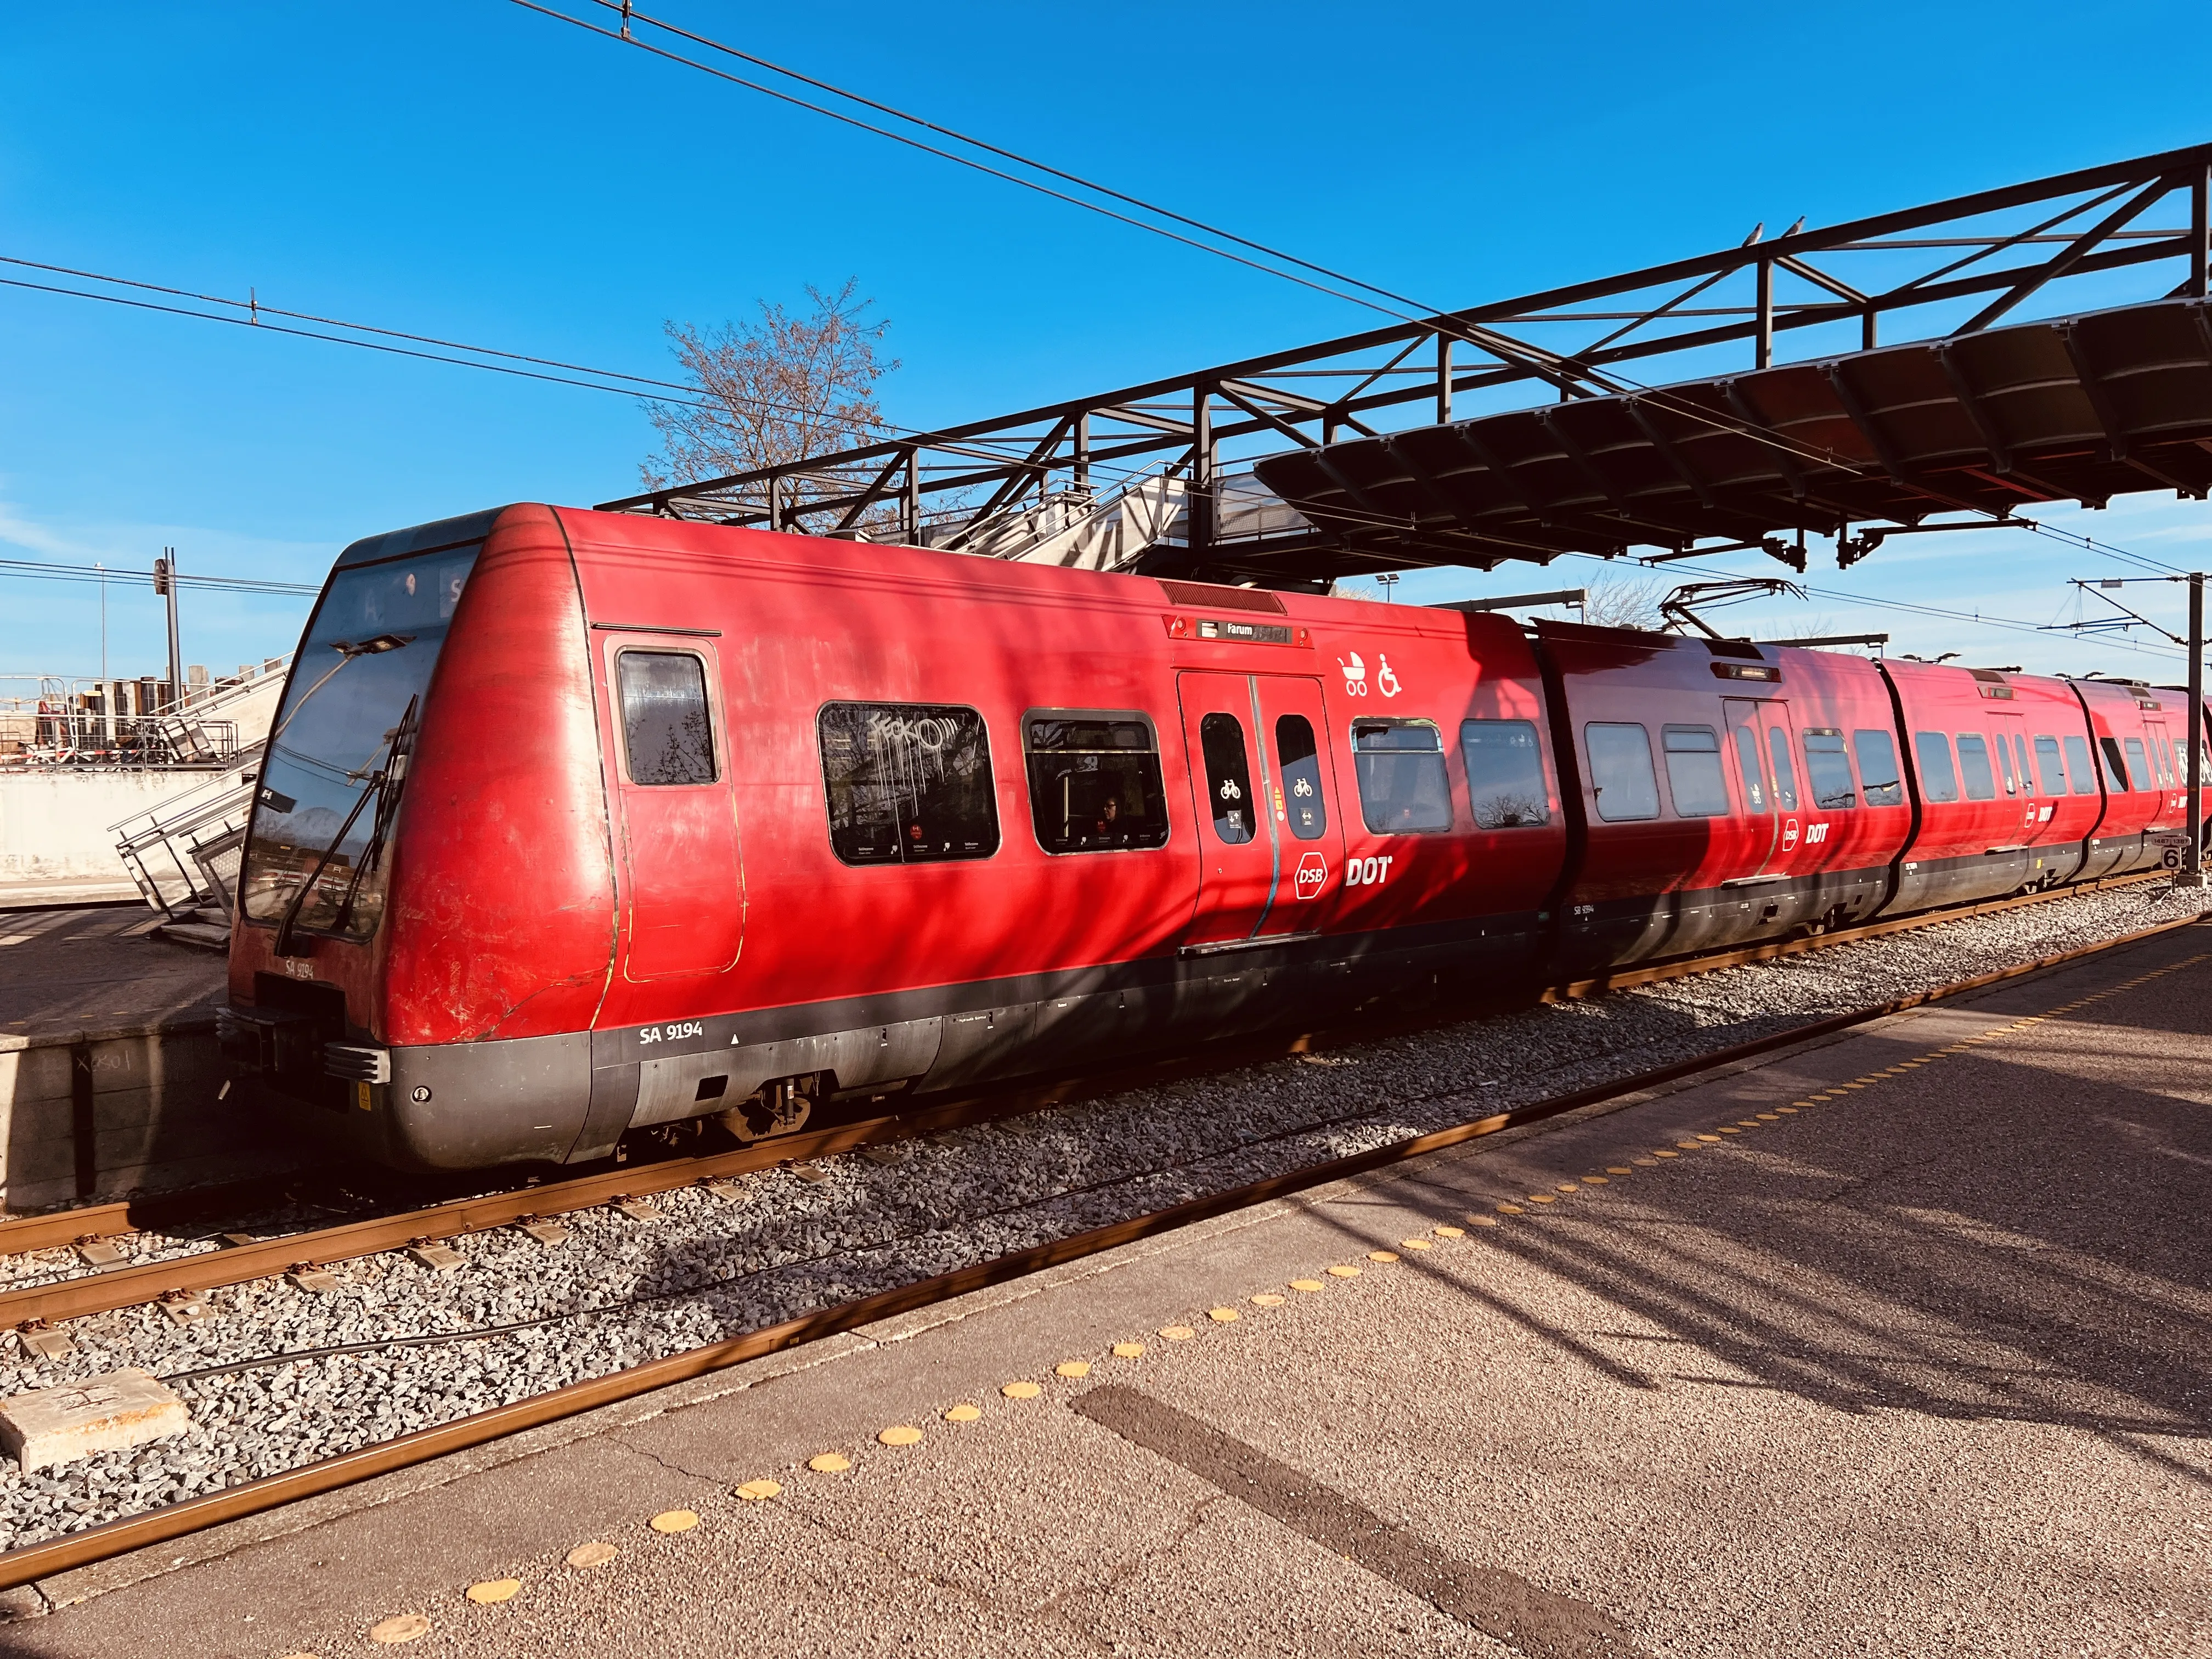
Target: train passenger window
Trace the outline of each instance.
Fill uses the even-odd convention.
[[[1923,799],[1931,802],[1954,802],[1959,799],[1957,776],[1953,762],[1949,738],[1942,732],[1924,732],[1915,734],[1915,752],[1920,773]]]
[[[1662,729],[1662,744],[1674,810],[1680,817],[1726,816],[1731,810],[1721,765],[1718,738],[1712,727],[1668,726]]]
[[[2075,794],[2095,794],[2098,786],[2087,739],[2078,735],[2069,735],[2063,738],[2067,775],[2071,780],[2071,791]]]
[[[712,783],[717,775],[702,659],[689,652],[623,651],[617,653],[617,682],[630,778],[636,784],[659,786]]]
[[[2105,784],[2108,793],[2125,793],[2130,788],[2127,767],[2122,757],[2118,740],[2109,736],[2103,736],[2099,738],[2100,757],[2103,763]]]
[[[1998,769],[2007,796],[2017,795],[2019,785],[2014,775],[2009,744],[2002,732],[1995,737],[1995,750]]]
[[[1764,815],[1770,810],[1765,796],[1764,776],[1756,736],[1749,727],[1738,726],[1733,729],[1740,775],[1747,813]]]
[[[2162,736],[2158,736],[2157,741],[2165,783],[2170,787],[2176,783],[2176,776],[2172,745]]]
[[[988,858],[998,850],[1000,837],[987,726],[979,711],[959,706],[843,702],[826,704],[817,715],[817,739],[823,763],[832,848],[841,861],[854,865],[929,862]]]
[[[2039,734],[2035,739],[2035,753],[2042,793],[2060,797],[2067,793],[2067,779],[2057,738]]]
[[[1978,734],[1959,734],[1956,741],[1960,769],[1964,782],[1966,799],[1973,800],[1986,800],[1995,799],[1996,786],[1985,739]]]
[[[1647,730],[1639,723],[1590,723],[1585,726],[1585,740],[1598,816],[1606,821],[1634,821],[1658,817],[1658,795]]]
[[[1352,749],[1364,821],[1369,831],[1378,834],[1443,831],[1452,828],[1452,814],[1440,732],[1431,721],[1362,718],[1352,723]]]
[[[1279,781],[1288,823],[1295,838],[1310,841],[1322,838],[1327,830],[1327,810],[1322,786],[1322,775],[1316,738],[1312,724],[1303,715],[1285,714],[1277,718],[1275,731]]]
[[[2031,794],[2034,793],[2033,775],[2030,769],[2027,740],[2025,734],[2016,732],[2013,735],[2012,740],[2016,759],[2016,766],[2023,793]]]
[[[1156,848],[1166,844],[1170,830],[1158,744],[1151,723],[1139,714],[1034,711],[1025,718],[1024,730],[1034,827],[1041,846],[1050,854]]]
[[[1856,729],[1852,737],[1864,802],[1869,806],[1901,805],[1904,802],[1904,792],[1896,752],[1891,732],[1876,729]]]
[[[2147,762],[2142,740],[2130,737],[2124,742],[2129,764],[2127,769],[2128,775],[2133,780],[2132,787],[2139,790],[2152,789],[2156,787],[2154,775]]]
[[[1791,758],[1787,732],[1782,726],[1770,727],[1770,747],[1771,755],[1775,799],[1778,809],[1786,813],[1798,810],[1798,797],[1794,765]]]
[[[1200,722],[1200,739],[1211,815],[1218,840],[1229,844],[1241,844],[1253,840],[1256,823],[1248,753],[1242,727],[1236,717],[1222,712],[1206,714]]]
[[[1849,760],[1840,730],[1814,728],[1807,730],[1803,739],[1808,775],[1815,811],[1850,810],[1856,806],[1856,795]]]
[[[1462,722],[1461,741],[1476,826],[1484,829],[1540,826],[1548,823],[1548,792],[1534,723],[1522,720],[1471,720]]]

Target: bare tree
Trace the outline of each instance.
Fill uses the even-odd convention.
[[[1661,591],[1656,579],[1636,580],[1607,574],[1593,577],[1587,584],[1582,618],[1588,625],[1658,631],[1665,621],[1660,609]]]
[[[692,325],[670,321],[665,327],[689,381],[699,390],[696,403],[651,402],[645,408],[662,441],[662,450],[640,465],[648,489],[751,471],[874,441],[884,426],[874,391],[879,380],[900,365],[880,354],[888,321],[867,315],[873,301],[856,297],[856,276],[832,293],[808,286],[812,311],[796,316],[779,304],[761,301],[758,320],[703,333]],[[785,501],[811,500],[841,489],[833,481],[793,480]]]

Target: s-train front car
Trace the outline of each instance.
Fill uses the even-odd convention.
[[[413,1170],[605,1158],[629,1130],[715,1117],[744,1139],[789,1130],[834,1100],[921,1094],[1164,1052],[1406,1000],[1431,1000],[2151,863],[2183,812],[2173,746],[2203,732],[2179,694],[1661,636],[1055,568],[526,504],[357,542],[339,558],[309,623],[268,745],[244,855],[222,1029],[227,1054],[273,1103],[368,1158]]]

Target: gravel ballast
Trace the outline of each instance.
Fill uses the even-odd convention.
[[[212,1317],[185,1325],[147,1305],[71,1322],[76,1352],[47,1363],[15,1348],[9,1393],[137,1365],[173,1382],[195,1419],[189,1434],[29,1475],[0,1464],[0,1547],[14,1547],[267,1474],[1057,1238],[1250,1182],[2198,913],[2199,899],[2149,884],[2089,894],[1576,1002],[1547,1005],[1091,1099],[909,1144],[895,1164],[849,1156],[822,1161],[817,1181],[782,1168],[739,1178],[735,1200],[688,1188],[653,1198],[665,1219],[639,1222],[605,1207],[562,1218],[570,1237],[549,1249],[511,1227],[455,1241],[465,1265],[444,1274],[392,1253],[336,1266],[337,1293],[314,1294],[274,1278],[207,1293]],[[197,1374],[281,1354],[512,1327],[505,1333]],[[149,1240],[143,1260],[175,1249]]]

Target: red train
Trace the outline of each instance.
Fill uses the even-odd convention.
[[[223,1027],[228,1051],[272,1094],[368,1157],[414,1170],[604,1158],[628,1130],[714,1117],[744,1139],[792,1129],[834,1100],[916,1094],[1172,1049],[1401,999],[1448,997],[2154,865],[2185,814],[2185,743],[2203,738],[2182,693],[1696,640],[1060,568],[542,506],[517,506],[357,542],[339,558],[305,634],[265,764],[246,851]]]

